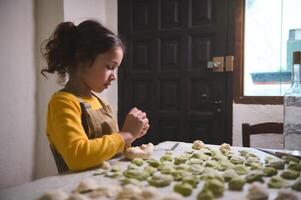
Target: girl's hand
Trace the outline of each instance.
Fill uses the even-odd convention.
[[[121,132],[130,132],[134,139],[141,137],[145,134],[148,128],[147,129],[148,120],[146,117],[146,113],[145,113],[140,110],[136,108],[134,108],[130,110],[131,111],[127,114],[122,130],[121,128]],[[146,131],[145,130],[146,128]]]
[[[143,137],[147,132],[150,127],[148,120],[147,118],[147,124],[145,124],[145,125],[140,133],[137,137],[138,138]]]

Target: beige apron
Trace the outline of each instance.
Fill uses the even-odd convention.
[[[89,139],[92,139],[101,137],[104,135],[120,131],[119,130],[117,122],[111,106],[107,105],[103,102],[96,96],[95,96],[98,100],[102,106],[102,108],[96,110],[92,110],[90,104],[89,104],[85,102],[80,98],[79,98],[82,114],[81,118],[83,129],[84,127],[85,132]],[[55,160],[56,165],[58,169],[58,172],[61,173],[69,171],[69,169],[66,164],[62,157],[52,144],[50,146],[51,150]]]

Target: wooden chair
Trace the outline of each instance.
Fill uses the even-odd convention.
[[[250,147],[250,137],[251,135],[264,134],[283,134],[283,123],[269,122],[265,122],[267,123],[262,123],[251,125],[248,123],[243,123],[242,126],[242,130],[243,146],[246,147]]]

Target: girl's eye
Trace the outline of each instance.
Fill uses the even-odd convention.
[[[112,70],[116,69],[115,68],[114,66],[107,66],[107,69]]]

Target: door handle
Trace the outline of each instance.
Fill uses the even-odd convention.
[[[214,57],[213,56],[212,61],[207,62],[207,67],[208,69],[212,69],[213,72],[222,72],[226,71],[227,72],[231,72],[233,71],[234,61],[234,56],[226,56],[224,60],[224,57]]]
[[[207,67],[208,69],[212,69],[213,72],[223,72],[224,70],[224,57],[214,57],[213,57],[211,62],[210,60],[207,64]]]

